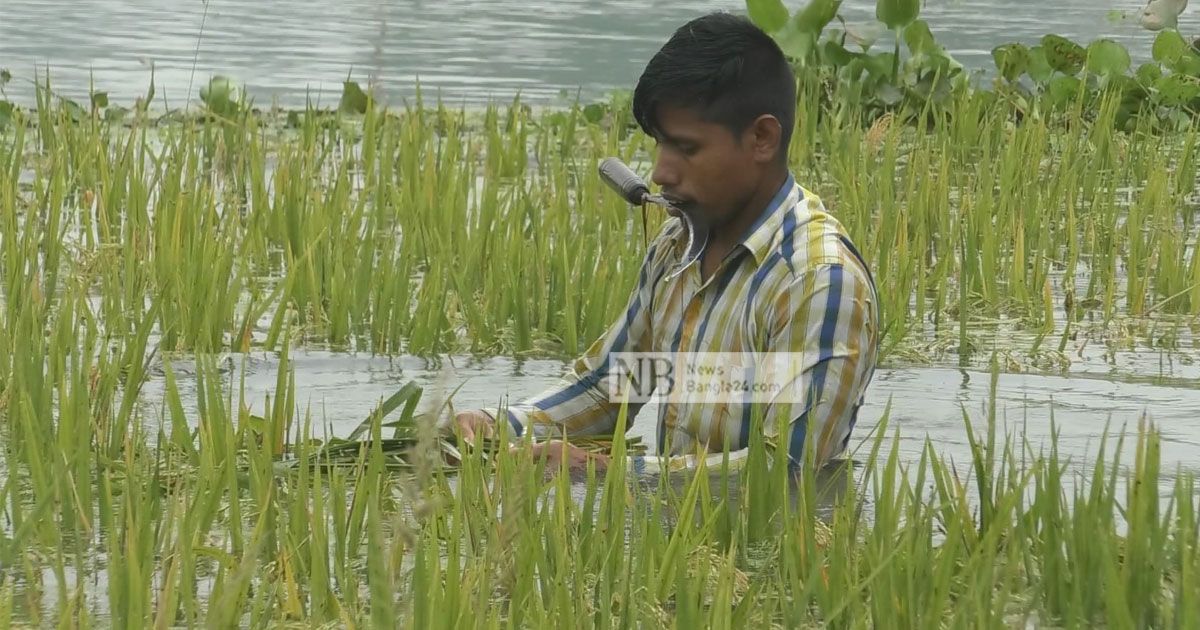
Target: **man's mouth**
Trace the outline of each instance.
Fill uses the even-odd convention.
[[[679,210],[686,211],[690,209],[695,204],[691,200],[667,193],[663,193],[662,196],[670,205]]]

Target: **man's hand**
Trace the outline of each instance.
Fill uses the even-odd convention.
[[[485,412],[478,410],[466,410],[456,414],[454,423],[459,429],[465,441],[474,442],[479,438],[492,438],[495,434],[495,427],[493,418]]]
[[[535,458],[545,458],[547,472],[556,470],[561,466],[561,462],[566,459],[568,470],[575,472],[583,472],[587,470],[589,460],[595,462],[597,470],[605,470],[610,459],[604,455],[591,453],[581,448],[560,440],[551,440],[544,442],[537,443],[532,446],[532,452]]]
[[[601,454],[595,454],[561,440],[551,440],[544,442],[539,442],[532,445],[532,453],[535,459],[542,458],[546,460],[546,468],[548,472],[556,470],[560,467],[563,460],[567,460],[567,466],[570,471],[581,472],[587,471],[588,461],[594,461],[598,470],[605,470],[610,458]],[[481,438],[491,438],[496,436],[495,421],[490,415],[480,410],[466,410],[455,414],[454,423],[465,441],[474,442]],[[512,449],[522,448],[522,445],[513,445]]]

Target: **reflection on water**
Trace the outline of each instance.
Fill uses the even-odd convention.
[[[613,89],[630,89],[647,59],[680,23],[713,9],[744,11],[744,2],[732,0],[560,0],[427,1],[345,0],[332,3],[291,0],[191,0],[183,3],[148,0],[5,0],[0,15],[0,67],[7,67],[20,79],[32,79],[35,67],[50,67],[53,85],[71,97],[86,96],[90,80],[121,104],[146,93],[153,63],[157,93],[170,108],[182,105],[211,74],[225,74],[246,85],[260,104],[303,105],[307,96],[335,104],[348,73],[359,81],[377,80],[385,97],[395,102],[412,94],[416,82],[455,101],[509,100],[517,92],[534,101],[556,100],[562,90],[591,97]],[[1148,58],[1153,35],[1131,20],[1114,22],[1109,13],[1136,15],[1144,2],[1137,0],[928,0],[921,11],[937,37],[957,59],[972,68],[991,67],[990,49],[1011,40],[1032,42],[1051,31],[1083,42],[1110,36],[1130,47],[1136,60]],[[875,0],[846,0],[841,11],[851,25],[873,20]],[[9,95],[25,103],[33,99],[28,82],[9,86]],[[1181,16],[1180,30],[1192,33],[1199,22],[1191,9]]]

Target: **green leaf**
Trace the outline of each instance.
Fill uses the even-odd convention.
[[[878,53],[864,56],[865,66],[870,76],[877,79],[886,79],[890,84],[895,57],[894,53],[889,52],[887,53]]]
[[[368,104],[368,96],[361,88],[357,82],[351,81],[345,81],[343,91],[339,104],[338,111],[345,113],[353,113],[362,114],[366,112]]]
[[[918,18],[920,6],[918,0],[877,0],[876,9],[876,18],[893,30],[900,30]]]
[[[62,99],[63,106],[73,120],[78,121],[87,117],[87,112],[76,102],[70,99]]]
[[[346,439],[350,441],[356,440],[370,428],[377,412],[381,420],[401,406],[405,405],[407,414],[411,414],[412,409],[421,396],[422,390],[415,382],[409,381],[368,415],[350,434]]]
[[[877,21],[859,24],[845,24],[845,32],[847,39],[858,45],[865,51],[869,49],[882,34],[886,29],[885,25]]]
[[[927,62],[924,67],[929,72],[937,71],[942,79],[951,79],[964,72],[964,66],[949,55],[944,49],[939,47],[938,51],[930,54]]]
[[[245,422],[247,427],[254,432],[261,434],[265,433],[270,428],[266,418],[258,415],[251,414],[246,417]]]
[[[903,94],[901,90],[889,82],[885,82],[880,85],[876,93],[879,101],[883,104],[890,107],[899,103],[903,98]]]
[[[795,29],[790,23],[777,36],[777,42],[784,54],[789,57],[799,60],[805,60],[815,47],[817,39],[812,34]]]
[[[142,101],[138,109],[142,111],[147,111],[150,105],[153,101],[156,93],[155,74],[155,68],[153,64],[151,66],[151,75],[147,93],[145,97]]]
[[[1074,76],[1060,76],[1049,82],[1047,93],[1051,107],[1062,108],[1073,102],[1079,94],[1084,82]]]
[[[750,19],[765,32],[773,33],[784,27],[789,17],[789,12],[781,0],[746,0],[746,6]]]
[[[607,107],[601,103],[594,103],[586,105],[583,109],[583,117],[590,123],[595,124],[600,122],[604,117],[607,112]]]
[[[795,14],[775,36],[780,48],[787,56],[801,60],[807,60],[812,51],[816,48],[818,39],[827,24],[834,19],[842,0],[813,0]]]
[[[1171,107],[1177,107],[1185,104],[1200,95],[1200,83],[1196,78],[1179,74],[1172,74],[1159,79],[1154,86],[1158,94],[1159,103]]]
[[[108,107],[109,101],[107,92],[96,92],[91,95],[91,101],[93,108],[100,109]]]
[[[1039,84],[1044,84],[1052,78],[1055,71],[1047,59],[1045,50],[1041,45],[1030,48],[1029,55],[1029,65],[1027,72],[1031,79]]]
[[[1102,76],[1123,75],[1128,71],[1131,65],[1130,55],[1125,47],[1114,41],[1107,39],[1102,39],[1092,42],[1087,49],[1087,68],[1090,73]]]
[[[912,91],[923,101],[931,101],[938,104],[944,103],[951,96],[951,81],[943,74],[931,70],[924,73],[912,87]]]
[[[1171,68],[1173,72],[1193,76],[1200,76],[1200,56],[1194,53],[1190,50],[1178,58]]]
[[[996,47],[992,51],[992,56],[998,71],[1004,79],[1011,82],[1016,80],[1030,67],[1031,59],[1029,48],[1019,43],[1011,43]]]
[[[1187,44],[1181,35],[1176,30],[1164,30],[1156,36],[1152,49],[1152,55],[1154,60],[1165,65],[1172,66],[1187,52]]]
[[[1155,63],[1144,63],[1136,69],[1135,76],[1138,82],[1144,86],[1149,87],[1154,85],[1156,81],[1163,76],[1161,66]]]
[[[1106,80],[1106,87],[1121,94],[1123,100],[1131,100],[1135,101],[1144,99],[1148,92],[1139,82],[1132,77],[1125,75],[1111,75]]]
[[[1087,56],[1084,48],[1077,44],[1059,35],[1049,34],[1042,38],[1041,46],[1045,54],[1046,60],[1053,69],[1068,75],[1074,75],[1080,72],[1085,64]]]
[[[904,29],[903,36],[904,41],[907,47],[912,54],[924,53],[934,53],[938,52],[939,47],[925,20],[916,20],[910,24]]]
[[[130,111],[128,108],[117,106],[111,106],[106,109],[104,119],[109,122],[118,122],[127,116]]]
[[[11,121],[14,108],[13,104],[7,101],[0,101],[0,130],[4,129]]]
[[[12,76],[11,72],[8,69],[0,68],[0,87],[2,87],[12,80]]]
[[[849,51],[836,41],[825,41],[822,47],[822,56],[825,62],[839,68],[846,66],[854,60],[862,56],[862,54]]]
[[[807,5],[792,17],[789,25],[802,32],[808,33],[817,37],[836,16],[843,0],[811,0]]]
[[[210,111],[220,115],[226,115],[234,113],[237,109],[238,91],[234,83],[229,78],[219,75],[211,77],[208,83],[200,88],[200,99]]]
[[[865,59],[866,55],[860,55],[853,59],[850,63],[838,70],[839,77],[844,87],[861,88],[860,80],[866,69],[867,65]]]
[[[1131,131],[1135,123],[1136,117],[1140,116],[1145,111],[1144,107],[1146,100],[1144,95],[1127,94],[1122,100],[1120,105],[1117,110],[1114,122],[1117,128],[1126,131]]]

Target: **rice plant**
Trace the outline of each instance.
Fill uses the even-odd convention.
[[[789,477],[779,449],[758,438],[742,463],[649,477],[636,474],[628,458],[654,456],[622,431],[586,446],[611,458],[609,469],[573,476],[499,440],[472,447],[434,427],[448,408],[404,386],[348,436],[327,435],[323,417],[301,404],[288,354],[299,347],[427,356],[451,352],[569,358],[587,346],[619,313],[650,237],[664,219],[606,194],[594,167],[606,155],[645,165],[652,149],[619,96],[604,104],[535,112],[518,101],[473,112],[418,102],[395,112],[366,101],[361,112],[259,112],[239,105],[215,115],[79,115],[45,87],[35,109],[13,111],[0,145],[0,625],[113,626],[675,626],[1004,627],[1029,623],[1070,627],[1194,627],[1200,618],[1195,480],[1192,472],[1161,470],[1156,427],[1110,435],[1094,462],[1068,461],[1052,443],[1030,444],[995,413],[969,418],[972,462],[950,462],[929,442],[917,462],[902,459],[886,414],[843,469]],[[1164,326],[1186,332],[1200,311],[1200,266],[1195,255],[1196,130],[1114,132],[1115,100],[1091,110],[1017,117],[1003,105],[967,95],[923,129],[886,120],[864,130],[856,116],[820,108],[819,93],[804,92],[793,169],[847,226],[877,274],[887,332],[885,363],[986,362],[1001,353],[1022,358],[1012,369],[1066,369],[1069,339],[1111,341],[1113,330],[1133,326],[1135,344],[1154,345]],[[253,350],[282,355],[274,389],[261,414],[218,359]],[[840,475],[849,490],[831,497],[823,479]],[[151,378],[165,384],[161,400],[141,395]],[[198,394],[194,410],[181,402],[185,378]],[[195,360],[194,375],[175,370],[179,360]]]

